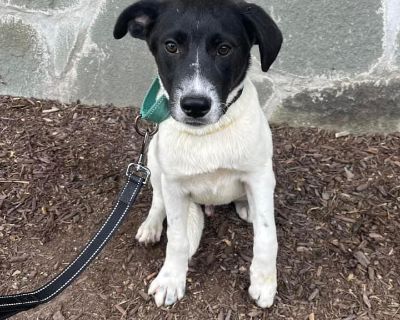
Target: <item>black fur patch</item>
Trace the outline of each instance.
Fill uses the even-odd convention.
[[[118,39],[124,37],[128,31],[134,37],[146,40],[157,64],[160,78],[172,101],[175,93],[186,79],[193,71],[196,61],[199,61],[201,77],[205,78],[214,88],[219,98],[221,110],[227,107],[227,100],[230,93],[243,81],[249,68],[251,56],[250,52],[253,45],[259,44],[262,66],[263,71],[267,71],[276,58],[280,50],[282,42],[282,35],[275,23],[261,7],[243,1],[225,0],[142,0],[125,9],[119,17],[114,30],[114,36]],[[177,47],[177,53],[166,50],[166,44],[172,41]],[[228,45],[231,49],[228,55],[221,55],[219,49],[223,45]]]

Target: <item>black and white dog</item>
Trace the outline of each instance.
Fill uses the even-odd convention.
[[[250,270],[251,285],[248,293],[263,308],[272,306],[277,287],[276,257],[278,249],[274,216],[274,194],[275,180],[272,162],[273,147],[270,128],[261,108],[255,87],[246,75],[249,68],[253,44],[259,46],[263,71],[267,71],[278,55],[282,42],[282,34],[274,22],[263,9],[256,5],[239,0],[142,0],[125,9],[119,17],[114,30],[115,38],[120,39],[129,32],[133,37],[145,40],[155,58],[164,93],[168,97],[171,116],[160,125],[158,134],[152,140],[149,148],[148,163],[152,173],[153,200],[149,215],[139,229],[136,238],[143,243],[150,243],[159,241],[165,216],[168,223],[168,240],[165,263],[155,280],[150,284],[149,293],[153,295],[158,306],[173,304],[184,296],[189,260],[198,248],[204,222],[204,216],[201,205],[205,205],[208,212],[211,205],[219,205],[233,202],[240,217],[254,224],[254,255]]]

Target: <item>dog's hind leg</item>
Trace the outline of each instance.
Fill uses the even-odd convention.
[[[162,195],[161,184],[161,171],[155,159],[152,146],[155,146],[150,143],[148,165],[152,173],[151,178],[151,183],[153,190],[153,195],[151,208],[147,217],[145,221],[140,226],[136,235],[136,239],[140,242],[146,244],[159,242],[163,227],[163,222],[166,216],[165,206]]]
[[[193,203],[192,202],[189,206],[188,224],[187,231],[189,243],[189,259],[194,255],[198,248],[200,241],[204,225],[204,214],[202,210],[200,205]]]
[[[246,197],[244,197],[240,199],[235,201],[234,203],[236,211],[240,218],[250,223],[252,222],[252,218],[249,206],[249,204]]]

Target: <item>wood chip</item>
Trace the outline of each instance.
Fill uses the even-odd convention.
[[[145,280],[148,281],[156,277],[158,273],[159,272],[155,272],[151,274],[146,277]]]
[[[23,184],[27,184],[31,183],[29,181],[15,180],[0,180],[0,183],[16,183]]]
[[[375,272],[373,268],[369,266],[368,268],[368,272],[369,278],[372,282],[373,281],[375,280]]]
[[[147,302],[151,300],[151,297],[146,293],[142,290],[139,290],[138,293],[143,299]]]
[[[211,265],[215,262],[216,258],[214,254],[212,253],[211,253],[207,256],[206,261],[206,265],[210,266]]]
[[[53,320],[65,320],[65,318],[63,314],[62,315],[61,311],[57,311],[53,316],[53,318],[52,316]]]
[[[346,176],[348,181],[352,181],[350,180],[354,179],[355,175],[348,169],[346,167],[344,168]]]
[[[384,240],[384,237],[382,235],[375,233],[370,233],[368,236],[373,239],[376,240],[380,241]]]
[[[368,308],[371,309],[371,304],[369,299],[366,293],[367,292],[363,292],[363,301]]]
[[[358,262],[359,263],[364,267],[367,268],[370,263],[370,261],[363,252],[359,251],[356,251],[353,255]]]
[[[121,306],[117,304],[116,306],[115,304],[115,308],[124,316],[126,316],[127,313],[126,310],[124,310]]]
[[[316,274],[317,278],[321,277],[322,272],[323,268],[322,266],[319,266],[317,270],[317,273]]]
[[[250,312],[249,311],[248,316],[253,318],[258,316],[262,314],[262,311],[260,310],[254,310]]]
[[[11,257],[9,260],[10,263],[22,262],[27,260],[29,257],[30,256],[26,253],[23,254],[18,256]]]
[[[341,131],[343,132],[339,132],[335,134],[335,137],[338,138],[345,137],[349,135],[351,133],[347,131]]]
[[[308,298],[309,303],[310,302],[314,300],[319,294],[319,289],[315,289]]]
[[[19,270],[17,270],[12,273],[12,277],[15,277],[21,274],[22,272]]]
[[[357,186],[356,190],[358,191],[356,192],[361,192],[367,190],[369,188],[369,184],[367,183],[363,184],[362,184],[358,186]]]
[[[42,113],[45,114],[56,112],[60,111],[61,110],[55,107],[53,107],[50,109],[42,110]]]
[[[369,153],[373,154],[375,155],[379,153],[379,150],[376,148],[369,147],[366,151]]]

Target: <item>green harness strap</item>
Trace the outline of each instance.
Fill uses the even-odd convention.
[[[168,99],[164,94],[157,100],[157,96],[161,87],[159,78],[157,77],[153,82],[149,90],[146,95],[141,108],[140,113],[142,118],[151,122],[159,124],[165,120],[170,116],[170,112],[168,104]]]

